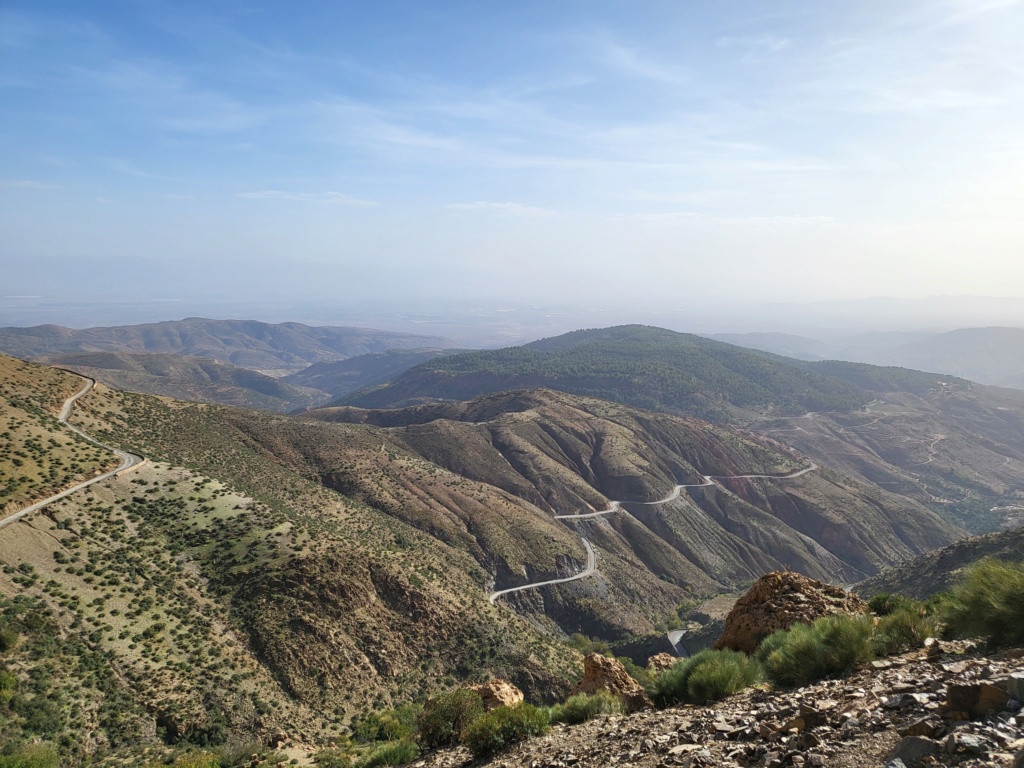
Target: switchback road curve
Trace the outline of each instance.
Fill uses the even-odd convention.
[[[751,474],[718,476],[705,474],[701,483],[676,485],[672,491],[661,500],[650,502],[628,501],[612,501],[607,509],[588,513],[568,515],[555,515],[554,519],[567,520],[580,520],[596,518],[619,511],[624,504],[655,506],[671,502],[679,498],[683,489],[693,487],[704,487],[715,485],[715,480],[730,479],[768,479],[783,480],[796,478],[819,469],[819,465],[811,461],[810,466],[784,475]],[[597,568],[596,554],[590,541],[581,536],[587,555],[587,564],[584,570],[570,577],[542,581],[496,591],[489,595],[489,602],[494,604],[497,598],[509,593],[582,579],[596,572]]]
[[[84,388],[66,400],[58,417],[59,421],[71,430],[90,442],[117,455],[121,462],[119,466],[100,475],[73,486],[63,491],[33,504],[0,520],[0,529],[69,495],[141,464],[145,461],[143,457],[103,444],[67,421],[75,402],[90,391],[96,383],[93,379],[75,373],[85,382]]]

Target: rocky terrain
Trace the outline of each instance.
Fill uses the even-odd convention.
[[[549,735],[521,743],[487,761],[473,761],[462,748],[435,752],[411,764],[415,768],[446,768],[471,765],[492,768],[567,768],[589,766],[619,766],[623,768],[657,768],[686,765],[695,768],[754,766],[769,768],[796,766],[862,768],[887,766],[913,768],[921,766],[1019,766],[1024,745],[1024,715],[1020,711],[1024,685],[1024,648],[987,655],[964,643],[944,643],[941,652],[920,651],[875,662],[846,679],[825,681],[791,691],[747,691],[707,707],[689,706],[624,716],[605,716],[578,726],[556,726]]]

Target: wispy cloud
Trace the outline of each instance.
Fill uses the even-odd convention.
[[[754,36],[724,36],[716,39],[716,46],[724,48],[738,48],[753,51],[779,52],[788,47],[792,43],[789,38],[768,34]]]
[[[745,225],[761,227],[816,227],[833,225],[837,223],[835,218],[830,216],[761,216],[731,217],[715,216],[693,211],[678,211],[676,212],[616,214],[610,218],[611,221],[679,224],[690,223]]]
[[[54,190],[63,188],[59,185],[28,179],[0,179],[0,188],[24,189],[43,190]]]
[[[244,199],[257,200],[281,200],[321,204],[351,205],[358,206],[371,206],[379,204],[373,201],[358,198],[335,191],[315,192],[288,192],[280,190],[260,190],[254,191],[237,193],[237,197]]]
[[[607,67],[621,74],[662,83],[679,84],[686,80],[684,73],[670,66],[664,64],[646,55],[642,52],[618,43],[605,43],[601,52],[601,59]]]
[[[515,216],[541,217],[554,215],[555,211],[536,206],[527,205],[513,202],[488,202],[479,201],[466,203],[453,203],[445,206],[448,210],[463,211],[480,211],[494,213],[500,215]]]

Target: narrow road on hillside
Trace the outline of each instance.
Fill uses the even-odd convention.
[[[585,569],[579,573],[569,577],[539,582],[506,589],[492,593],[489,597],[489,602],[494,603],[496,599],[502,595],[509,593],[548,585],[568,582],[586,577],[595,572],[597,567],[596,554],[591,543],[588,539],[581,537],[583,543],[587,553],[587,565]]]
[[[85,481],[52,496],[37,502],[15,513],[0,520],[0,529],[69,495],[145,462],[144,458],[101,443],[68,421],[74,403],[92,389],[95,383],[93,379],[76,374],[86,382],[83,389],[66,400],[58,417],[59,421],[69,429],[96,445],[117,455],[121,462],[119,466],[100,475]]]
[[[620,511],[623,504],[631,504],[652,506],[666,504],[679,498],[683,488],[715,486],[715,479],[755,479],[759,478],[781,480],[797,478],[820,468],[818,464],[811,462],[810,466],[784,475],[776,475],[754,474],[717,476],[705,475],[702,483],[677,485],[668,495],[657,501],[650,502],[628,501],[612,501],[607,509],[588,513],[569,515],[555,515],[553,519],[568,520],[577,520],[590,519]],[[492,605],[498,597],[505,594],[550,585],[564,583],[580,579],[593,574],[597,569],[596,554],[589,540],[581,536],[582,541],[587,552],[587,567],[579,573],[569,577],[532,583],[494,592],[488,597]]]

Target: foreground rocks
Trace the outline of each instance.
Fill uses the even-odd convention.
[[[629,675],[624,666],[617,660],[598,653],[590,653],[584,659],[584,677],[571,694],[587,693],[592,694],[600,690],[608,691],[620,697],[630,712],[634,712],[654,706],[641,685]]]
[[[762,640],[774,631],[788,628],[797,622],[810,623],[820,617],[839,613],[860,614],[867,610],[867,604],[857,596],[842,589],[793,572],[772,572],[758,579],[746,594],[739,598],[726,618],[724,632],[714,646],[717,650],[727,648],[752,654]]]
[[[549,735],[520,744],[485,762],[473,762],[465,749],[438,751],[412,764],[418,768],[469,768],[585,768],[604,766],[623,768],[742,768],[836,767],[852,768],[940,766],[1024,768],[1024,758],[1015,758],[1024,748],[1024,720],[1018,700],[1007,698],[1002,709],[964,720],[956,709],[966,688],[982,691],[979,702],[999,699],[988,686],[1007,692],[1024,683],[1024,663],[1010,652],[987,656],[969,650],[964,642],[943,643],[944,653],[929,660],[925,650],[874,662],[847,679],[825,681],[790,691],[750,690],[708,707],[687,706],[661,711],[645,711],[629,716],[607,716],[575,727],[556,726]]]

